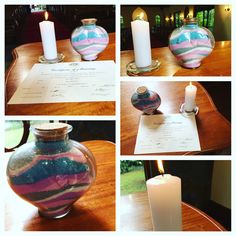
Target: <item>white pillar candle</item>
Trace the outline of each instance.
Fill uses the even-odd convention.
[[[55,34],[54,23],[50,21],[47,21],[47,11],[45,14],[45,21],[43,21],[39,23],[41,36],[43,48],[44,55],[45,59],[50,60],[56,59],[57,58],[57,54],[56,39]]]
[[[150,66],[152,62],[151,49],[150,39],[149,22],[142,20],[137,19],[131,22],[131,26],[133,42],[134,51],[135,63],[138,68]]]
[[[187,87],[186,85],[185,92],[185,102],[184,107],[185,111],[189,112],[193,111],[196,105],[195,100],[197,91],[197,87],[193,85],[192,85],[191,81],[190,83]]]
[[[163,175],[159,175],[155,177],[150,179],[146,182],[148,194],[149,202],[151,210],[153,229],[156,231],[182,231],[182,219],[181,196],[181,180],[179,177],[173,176],[169,174],[165,174]]]

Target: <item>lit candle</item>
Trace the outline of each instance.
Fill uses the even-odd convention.
[[[41,36],[43,46],[43,50],[45,59],[50,60],[52,60],[57,58],[57,54],[56,39],[55,34],[54,23],[50,21],[46,20],[48,19],[48,14],[49,13],[45,12],[45,21],[43,21],[39,23]]]
[[[184,108],[186,112],[189,112],[193,111],[196,106],[195,100],[197,91],[197,87],[193,85],[192,85],[191,81],[190,83],[187,87],[186,85],[185,92],[185,101]]]
[[[151,51],[150,36],[149,24],[150,23],[145,20],[146,13],[140,8],[138,8],[134,11],[133,16],[133,21],[131,22],[131,26],[133,42],[134,51],[135,63],[138,68],[146,67],[151,65],[152,61]]]
[[[149,202],[151,210],[152,219],[153,227],[154,231],[182,231],[182,219],[181,196],[181,180],[179,177],[173,176],[169,174],[164,174],[164,169],[161,162],[158,161],[158,167],[161,174],[155,177],[150,179],[146,182],[148,194]]]

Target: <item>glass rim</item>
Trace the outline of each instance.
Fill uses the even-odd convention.
[[[190,18],[184,18],[183,22],[186,23],[198,23],[198,18],[196,17],[192,17]]]
[[[81,21],[83,24],[84,25],[89,25],[94,24],[98,21],[97,20],[96,18],[84,18],[86,19],[82,19]]]

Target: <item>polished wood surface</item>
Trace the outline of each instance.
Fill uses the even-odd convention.
[[[121,231],[153,231],[152,225],[151,214],[148,199],[147,192],[140,192],[124,196],[121,196],[121,205],[120,209],[121,213],[120,219]],[[225,231],[224,227],[217,222],[209,216],[203,212],[185,203],[182,203],[182,227],[183,231]]]
[[[145,85],[151,90],[155,91],[160,95],[162,102],[159,108],[159,111],[165,114],[179,113],[180,106],[184,101],[185,88],[188,84],[188,82],[148,82],[121,82],[121,136],[121,155],[132,155],[134,151],[138,129],[140,116],[142,115],[142,112],[134,108],[131,103],[131,97],[137,87]],[[163,153],[166,154],[183,154],[181,155],[201,154],[221,150],[230,146],[231,144],[231,125],[218,111],[209,95],[200,83],[194,82],[198,89],[197,91],[196,102],[199,108],[199,112],[196,119],[201,148],[201,152],[170,153]]]
[[[113,143],[105,141],[87,141],[82,143],[87,146],[94,154],[97,164],[97,174],[96,181],[85,195],[77,201],[69,214],[63,218],[54,220],[55,219],[47,219],[39,216],[36,208],[32,205],[26,202],[16,195],[10,188],[6,181],[6,177],[3,178],[4,182],[2,186],[4,190],[5,200],[5,230],[10,231],[81,231],[79,230],[88,231],[115,231],[115,146]],[[1,171],[5,176],[5,169]]]
[[[115,102],[91,102],[69,103],[58,103],[36,104],[8,105],[7,103],[13,95],[19,85],[26,77],[34,64],[38,62],[38,57],[43,54],[42,50],[42,46],[41,42],[36,42],[38,43],[33,43],[22,45],[14,49],[13,54],[14,59],[6,74],[6,85],[5,89],[6,95],[6,103],[5,114],[8,115],[115,115]],[[81,57],[77,52],[73,50],[69,39],[57,41],[57,46],[58,52],[62,52],[65,56],[64,62],[77,62],[81,61]],[[109,44],[107,48],[99,55],[97,60],[115,60],[115,33],[109,33]]]
[[[149,76],[231,76],[231,41],[219,41],[221,42],[216,42],[215,47],[212,53],[202,61],[201,67],[194,69],[186,69],[180,66],[177,61],[175,57],[171,52],[168,47],[156,48],[152,48],[152,58],[157,59],[161,62],[161,66],[159,70],[152,71],[152,72],[145,73],[142,75]],[[132,50],[121,51],[121,76],[127,76],[126,69],[126,65],[130,62],[134,60],[134,54]]]

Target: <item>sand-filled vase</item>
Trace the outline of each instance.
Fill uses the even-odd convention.
[[[186,68],[196,68],[201,65],[201,61],[211,53],[214,47],[215,43],[214,37],[210,30],[206,28],[199,26],[197,18],[188,18],[184,19],[184,23],[181,27],[174,30],[170,36],[169,41],[169,47],[171,51],[175,56],[181,65]]]
[[[160,105],[161,103],[161,99],[158,93],[154,91],[150,90],[145,86],[142,86],[137,88],[135,93],[132,95],[131,100],[132,105],[137,109],[144,112],[145,114],[149,114],[149,115],[154,113]]]
[[[102,52],[107,46],[109,42],[109,38],[108,34],[105,29],[100,26],[97,26],[96,23],[97,19],[93,18],[87,18],[89,19],[85,19],[81,20],[83,25],[79,27],[76,28],[72,33],[71,38],[71,42],[72,46],[74,49],[76,51],[81,55],[83,60],[90,61],[96,60],[98,56],[98,54]]]
[[[39,211],[40,215],[51,218],[59,218],[64,216],[69,213],[73,203],[79,199],[82,195],[86,193],[94,181],[96,176],[96,165],[94,157],[90,150],[83,145],[75,141],[69,139],[68,134],[72,129],[72,126],[62,123],[46,123],[33,127],[31,131],[35,134],[35,141],[23,145],[13,153],[9,160],[7,168],[7,175],[9,184],[15,193],[25,200],[37,207]]]

